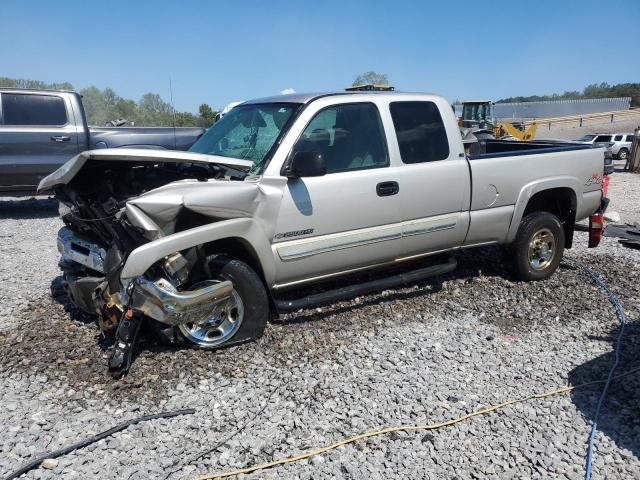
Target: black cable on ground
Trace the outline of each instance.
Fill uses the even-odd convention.
[[[45,459],[56,458],[69,453],[73,451],[87,446],[125,429],[130,426],[146,421],[163,418],[168,418],[195,413],[195,409],[185,409],[179,410],[147,415],[126,421],[110,429],[100,433],[74,444],[52,452],[44,454],[32,460],[7,476],[5,480],[12,480],[29,471],[39,466]]]

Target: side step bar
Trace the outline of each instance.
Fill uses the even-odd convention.
[[[454,270],[457,266],[457,260],[451,256],[446,263],[438,264],[398,274],[383,278],[362,283],[356,285],[352,285],[306,296],[299,299],[289,300],[282,300],[274,299],[275,305],[279,313],[286,313],[296,311],[300,309],[314,307],[322,304],[326,304],[335,302],[372,292],[395,287],[405,284],[448,273]]]

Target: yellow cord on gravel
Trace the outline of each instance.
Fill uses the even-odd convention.
[[[605,382],[607,380],[597,380],[573,386],[568,386],[518,399],[513,399],[466,414],[456,418],[437,423],[429,424],[404,425],[389,427],[356,435],[317,449],[311,450],[304,453],[265,463],[250,466],[235,470],[205,475],[197,477],[193,480],[206,480],[231,477],[298,461],[312,457],[351,443],[364,439],[400,431],[433,430],[453,425],[477,416],[484,415],[512,405],[534,399],[540,399],[569,392],[573,390],[591,385]],[[611,378],[616,379],[638,372],[640,367]]]

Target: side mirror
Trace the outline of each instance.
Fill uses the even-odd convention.
[[[304,177],[322,176],[326,174],[326,165],[324,159],[320,153],[309,151],[297,151],[285,164],[282,170],[282,174],[290,179]]]

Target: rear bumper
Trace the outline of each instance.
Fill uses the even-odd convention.
[[[603,195],[600,206],[596,212],[589,217],[589,233],[588,248],[594,248],[598,246],[602,238],[604,230],[604,215],[609,203],[609,199]]]

